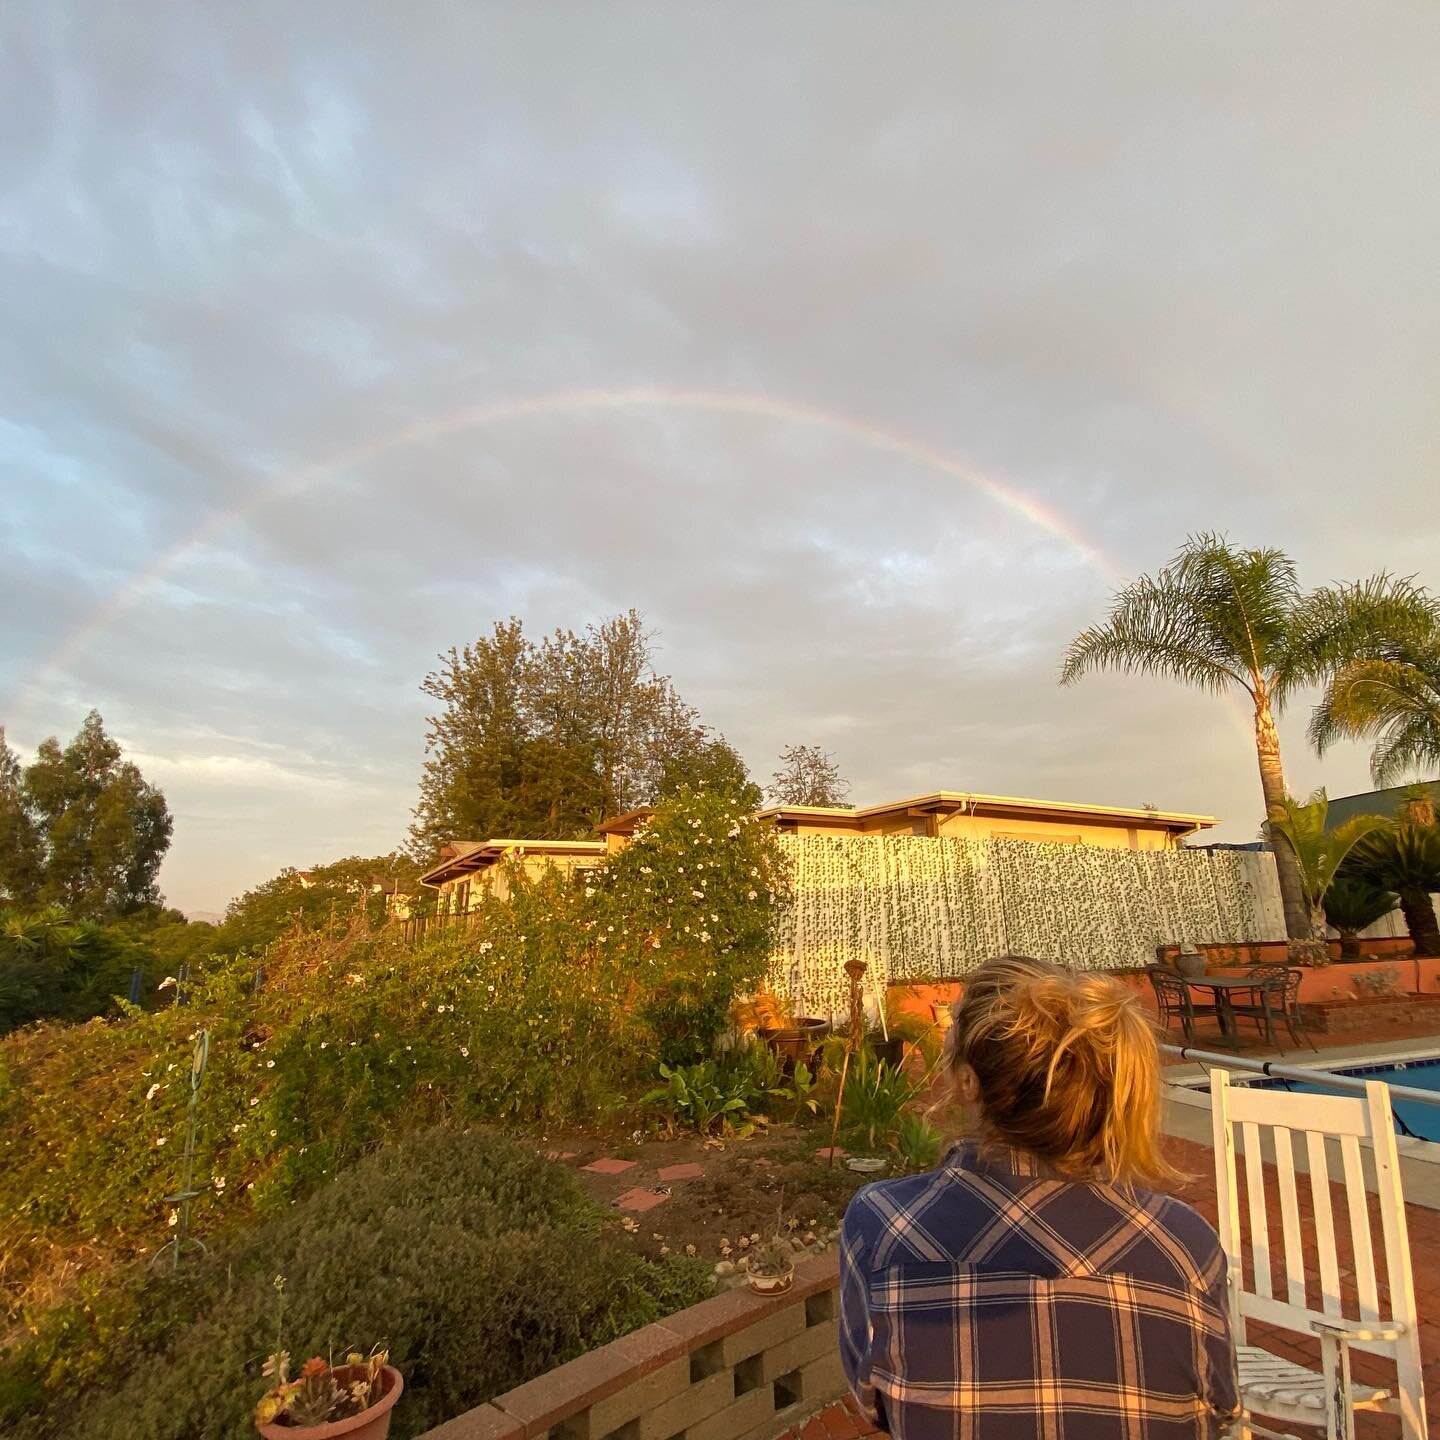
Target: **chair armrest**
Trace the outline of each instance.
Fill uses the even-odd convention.
[[[1400,1323],[1382,1326],[1348,1320],[1341,1317],[1328,1317],[1312,1320],[1309,1328],[1318,1335],[1329,1335],[1345,1343],[1357,1341],[1372,1342],[1394,1341],[1408,1333],[1408,1327]]]

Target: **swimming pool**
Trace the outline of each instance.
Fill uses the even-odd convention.
[[[1381,1062],[1333,1069],[1329,1073],[1348,1077],[1374,1080],[1440,1094],[1440,1056],[1429,1056],[1405,1061]],[[1392,1100],[1397,1132],[1422,1140],[1440,1142],[1440,1104],[1429,1105],[1422,1102],[1396,1098]],[[1312,1084],[1288,1078],[1272,1077],[1243,1082],[1256,1088],[1289,1090],[1302,1093],[1335,1094],[1340,1092],[1321,1083]]]

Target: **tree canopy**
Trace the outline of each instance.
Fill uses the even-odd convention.
[[[91,711],[73,740],[63,748],[54,736],[41,743],[35,761],[24,769],[0,736],[0,897],[17,906],[56,906],[72,918],[103,920],[159,904],[158,870],[171,840],[172,820],[162,792],[145,780],[137,765],[123,759],[121,747],[107,734],[99,712]]]
[[[831,755],[818,745],[791,744],[783,749],[779,758],[779,767],[773,774],[767,793],[771,803],[788,805],[836,807],[845,805],[850,789],[849,783],[841,774],[838,765]]]
[[[726,786],[749,781],[734,750],[700,723],[698,712],[680,698],[670,678],[655,672],[652,637],[634,610],[582,631],[557,630],[536,643],[526,636],[519,618],[495,623],[490,634],[442,656],[440,668],[426,677],[421,689],[441,706],[428,720],[427,752],[411,836],[413,853],[428,859],[444,841],[495,837],[570,838],[587,833],[602,818],[645,804],[680,787],[704,786],[708,775],[723,776]]]
[[[1287,794],[1275,718],[1302,687],[1325,682],[1358,660],[1381,655],[1391,637],[1411,634],[1436,603],[1421,586],[1383,574],[1350,584],[1302,590],[1292,559],[1279,549],[1239,548],[1217,534],[1191,536],[1173,559],[1154,576],[1142,576],[1117,593],[1106,621],[1082,631],[1071,643],[1062,666],[1061,683],[1069,685],[1090,672],[1107,669],[1170,678],[1214,694],[1240,691],[1253,709],[1256,749],[1267,821],[1283,816]],[[1308,941],[1314,934],[1313,918],[1293,852],[1282,846],[1275,855],[1290,938]]]

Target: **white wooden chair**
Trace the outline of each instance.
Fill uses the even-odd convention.
[[[1357,1410],[1399,1415],[1402,1440],[1424,1440],[1427,1430],[1410,1253],[1388,1086],[1367,1081],[1365,1099],[1231,1086],[1227,1072],[1214,1071],[1211,1088],[1220,1236],[1228,1260],[1231,1318],[1238,1355],[1241,1398],[1247,1412],[1235,1434],[1277,1435],[1251,1418],[1253,1414],[1325,1428],[1329,1440],[1351,1440]],[[1246,1343],[1246,1319],[1273,1325],[1320,1340],[1321,1373]],[[1381,1301],[1360,1142],[1372,1145],[1382,1230],[1387,1299]],[[1341,1268],[1331,1201],[1329,1158],[1338,1145],[1351,1246],[1350,1266]],[[1395,1365],[1395,1384],[1375,1387],[1351,1381],[1351,1350],[1388,1357]],[[1297,1188],[1294,1137],[1303,1135],[1312,1215],[1302,1216]],[[1279,1251],[1275,1249],[1264,1184],[1265,1160],[1274,1164],[1279,1200]],[[1245,1198],[1242,1205],[1237,1173],[1237,1129],[1243,1139]],[[1306,1255],[1314,1255],[1318,1281],[1306,1280]],[[1271,1263],[1279,1258],[1284,1294],[1278,1294]]]

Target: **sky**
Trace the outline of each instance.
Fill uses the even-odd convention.
[[[1261,805],[1244,712],[1165,682],[1102,676],[1059,690],[1060,654],[1124,579],[1158,568],[1193,530],[1290,551],[1309,585],[1390,569],[1440,587],[1440,6],[1336,3],[753,3],[77,4],[6,5],[0,42],[0,722],[23,755],[94,708],[171,803],[176,831],[160,880],[171,904],[207,912],[283,867],[390,850],[404,840],[424,753],[423,678],[439,653],[515,613],[537,632],[639,608],[655,631],[661,668],[764,779],[788,742],[823,744],[866,804],[941,788],[1214,813],[1220,839],[1253,839]],[[1308,751],[1301,702],[1282,727],[1292,788],[1368,789],[1364,750]]]

